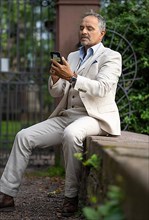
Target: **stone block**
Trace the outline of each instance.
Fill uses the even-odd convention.
[[[126,214],[127,220],[147,220],[149,217],[149,159],[149,136],[126,131],[122,131],[122,136],[92,136],[87,138],[86,143],[87,159],[91,157],[92,154],[97,154],[101,159],[101,163],[98,171],[91,171],[87,177],[86,175],[86,188],[87,202],[92,194],[97,195],[99,203],[103,201],[109,185],[113,184],[120,185],[125,193],[124,210]]]

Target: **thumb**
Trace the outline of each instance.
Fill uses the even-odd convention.
[[[62,60],[64,65],[68,65],[68,63],[64,57],[62,57]]]

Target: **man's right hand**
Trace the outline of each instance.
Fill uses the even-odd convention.
[[[53,69],[52,71],[52,67],[49,72],[51,76],[53,83],[54,84],[61,78],[59,77],[56,75],[55,74]]]

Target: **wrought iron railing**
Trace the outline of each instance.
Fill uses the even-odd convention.
[[[32,0],[28,1],[20,0],[22,1],[15,0],[9,1],[1,0],[0,3],[0,153],[3,149],[3,155],[0,156],[0,165],[5,163],[11,148],[15,135],[20,129],[41,121],[49,115],[53,107],[53,103],[51,98],[48,93],[47,84],[49,64],[49,56],[50,52],[54,47],[54,28],[53,23],[55,10],[45,6],[41,3],[44,1],[36,1]]]

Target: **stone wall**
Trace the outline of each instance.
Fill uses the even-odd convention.
[[[124,206],[124,211],[128,220],[147,220],[149,217],[149,159],[149,136],[147,135],[133,133],[131,132],[123,131],[121,136],[115,137],[93,136],[87,138],[86,148],[87,154],[87,159],[91,157],[91,155],[96,154],[101,158],[101,163],[99,168],[96,172],[93,168],[91,172],[85,167],[83,169],[83,178],[82,185],[83,189],[86,189],[84,193],[84,199],[85,197],[88,203],[90,196],[96,195],[99,203],[103,201],[109,185],[113,184],[121,186],[124,192],[125,196]]]

